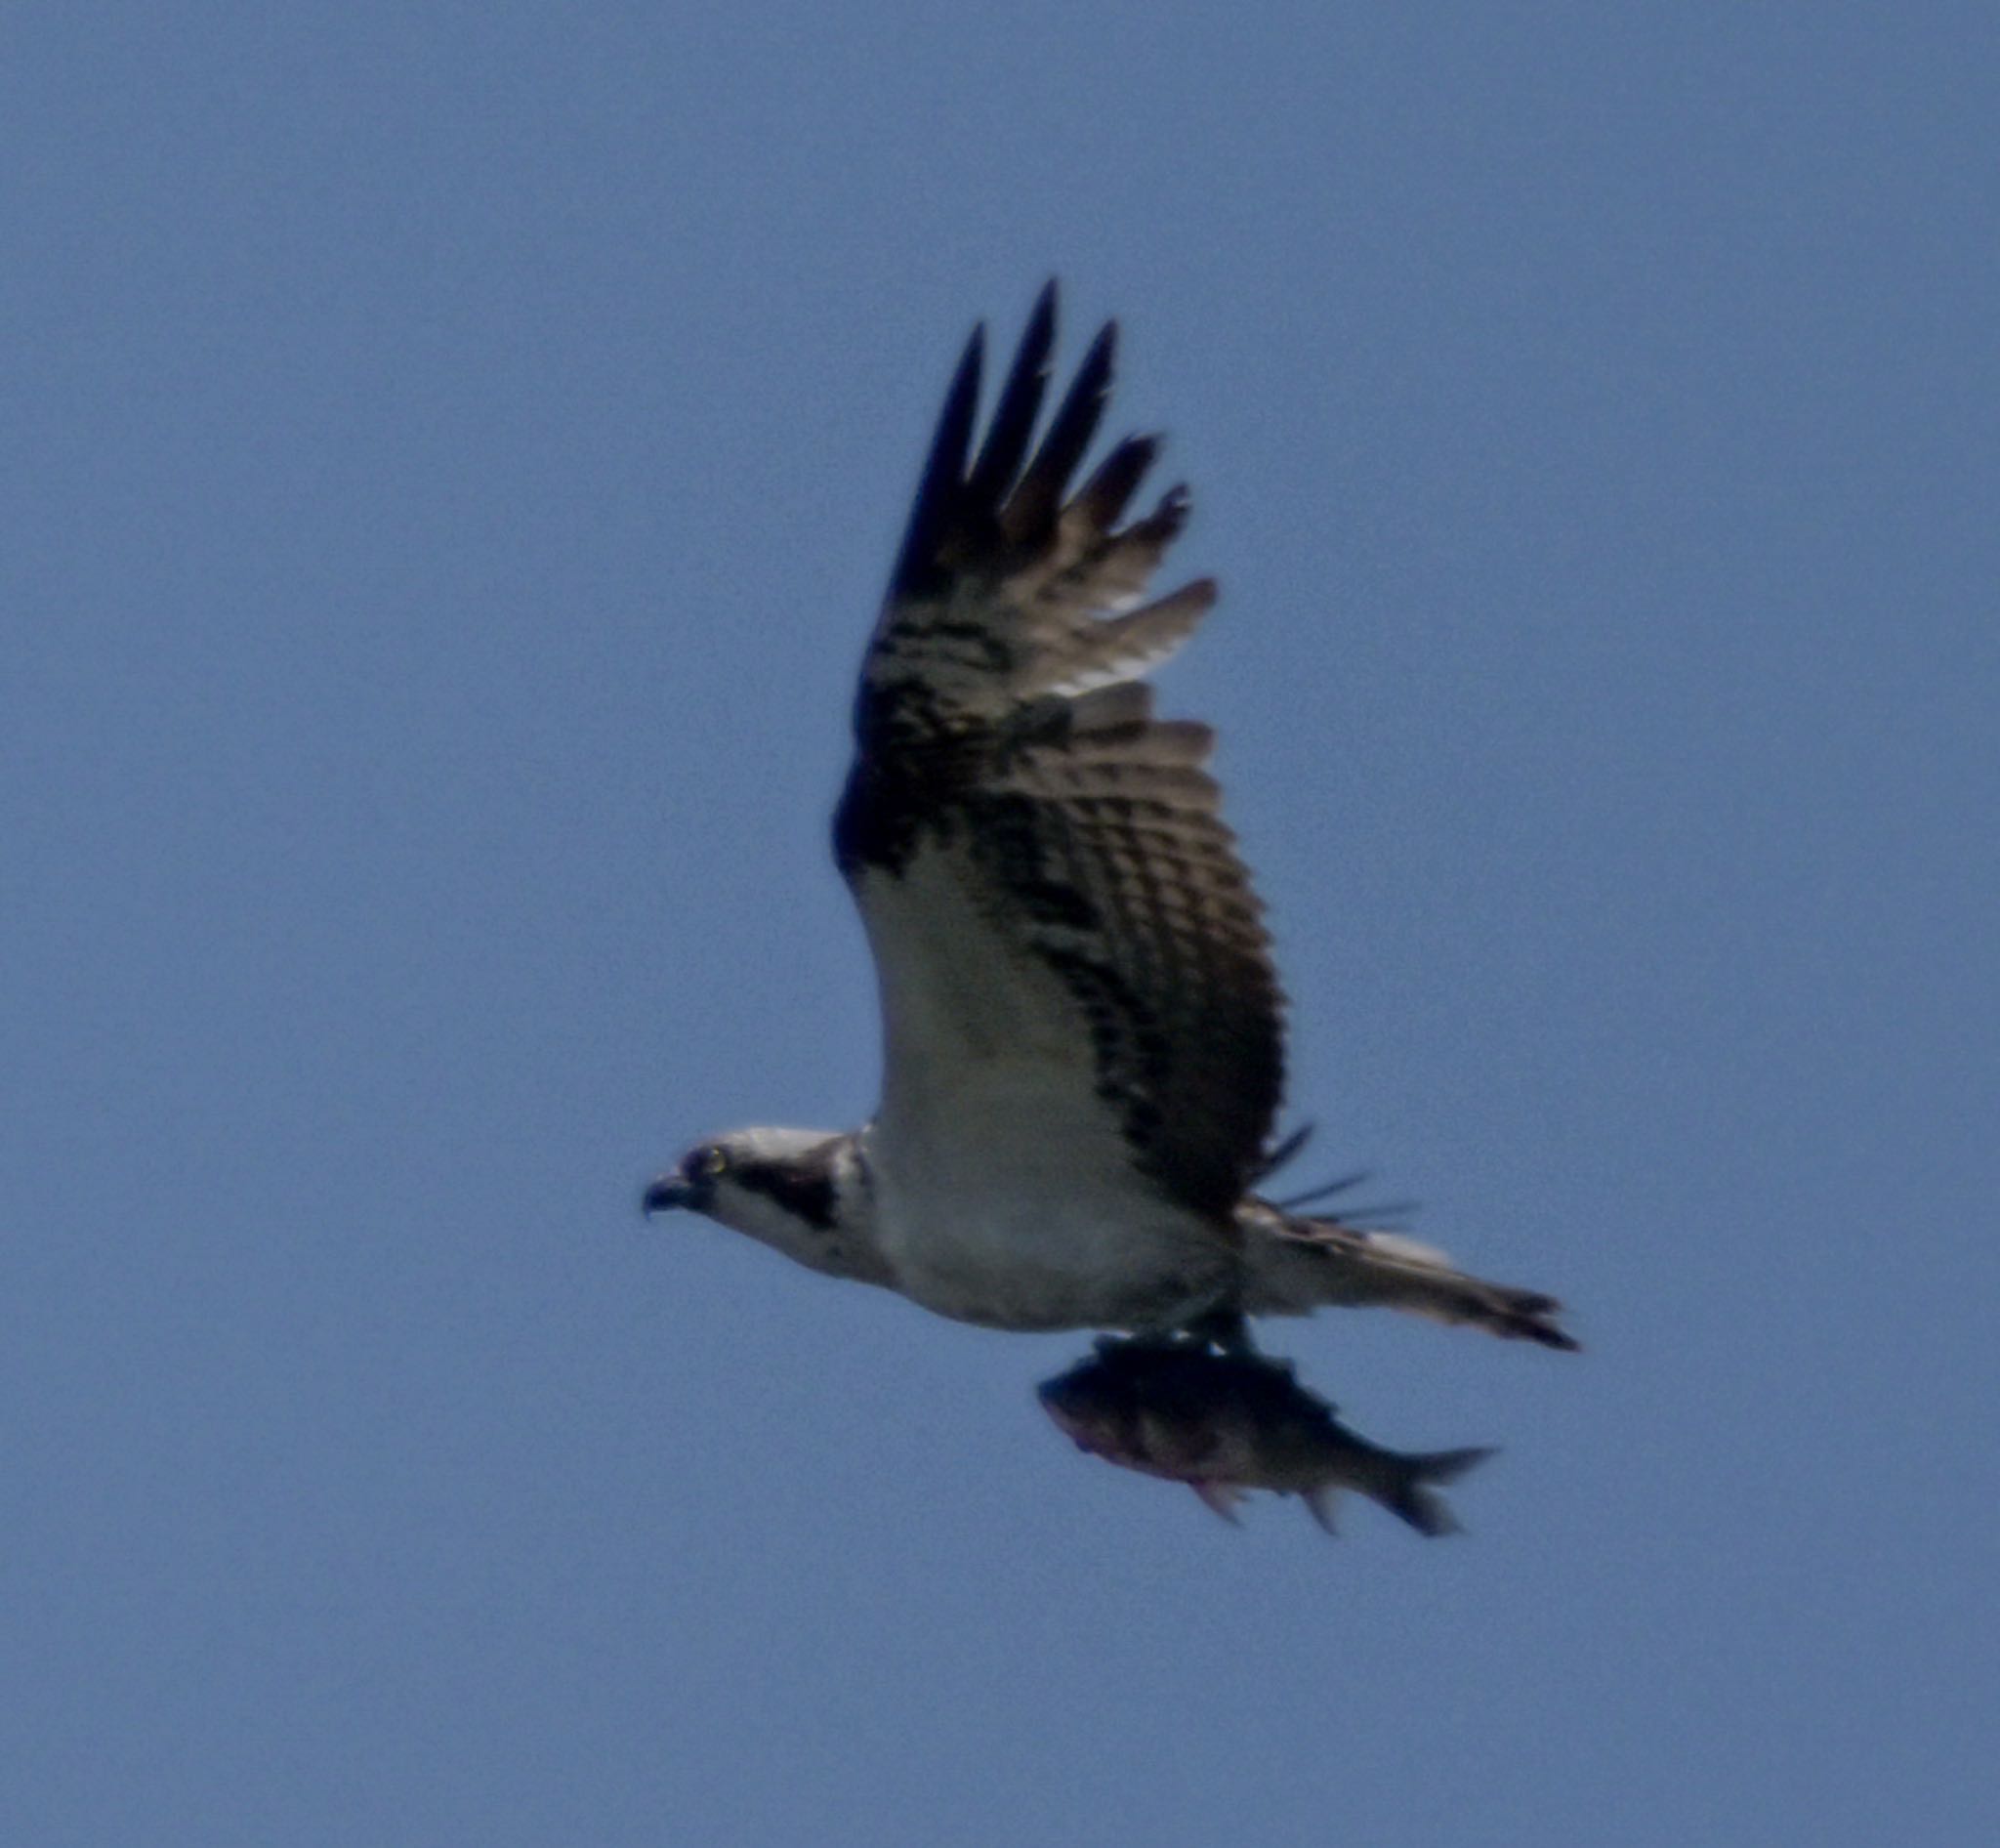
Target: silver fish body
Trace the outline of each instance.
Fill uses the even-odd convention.
[[[1290,1365],[1248,1354],[1216,1352],[1198,1343],[1105,1339],[1085,1361],[1037,1389],[1046,1411],[1081,1449],[1127,1468],[1188,1485],[1215,1512],[1234,1521],[1236,1504],[1252,1490],[1299,1495],[1319,1524],[1332,1533],[1337,1496],[1348,1490],[1366,1495],[1429,1537],[1461,1531],[1452,1511],[1436,1491],[1494,1452],[1483,1448],[1407,1454],[1374,1445],[1335,1419],[1333,1406],[1299,1384]]]

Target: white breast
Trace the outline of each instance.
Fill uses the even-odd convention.
[[[1235,1283],[1236,1252],[1228,1235],[1165,1197],[1135,1165],[1115,1107],[1100,1097],[1088,1025],[1067,989],[1040,958],[984,915],[948,855],[920,856],[901,879],[866,877],[858,891],[880,976],[886,1038],[882,1107],[866,1135],[879,1246],[903,1293],[944,1316],[1010,1328],[1173,1326],[1218,1302]]]
[[[1052,1086],[1045,1066],[985,1062],[963,1081],[929,1093],[918,1108],[884,1113],[867,1134],[867,1155],[873,1175],[877,1241],[900,1290],[938,1314],[989,1325],[1025,1329],[1176,1326],[1217,1303],[1235,1283],[1235,1251],[1211,1226],[1165,1198],[1134,1169],[1109,1116],[1092,1102],[1082,1111],[1068,1086]]]

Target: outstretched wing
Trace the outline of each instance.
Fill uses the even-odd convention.
[[[855,715],[857,753],[835,822],[836,857],[856,897],[878,968],[885,1014],[885,1085],[877,1131],[901,1142],[966,1145],[1031,1119],[1044,1182],[1111,1154],[1151,1186],[1198,1212],[1227,1218],[1255,1171],[1282,1087],[1281,1003],[1256,901],[1205,768],[1213,737],[1205,725],[1154,719],[1145,676],[1184,643],[1216,599],[1207,579],[1146,602],[1146,583],[1188,517],[1188,493],[1175,486],[1145,516],[1120,524],[1158,448],[1154,438],[1126,438],[1071,491],[1109,395],[1116,326],[1103,328],[1038,444],[1034,441],[1056,330],[1054,284],[1040,298],[976,456],[973,447],[984,330],[975,332],[950,388],[891,588],[864,663]]]

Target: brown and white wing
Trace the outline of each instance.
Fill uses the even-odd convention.
[[[1034,441],[1054,339],[1054,285],[1040,299],[976,456],[972,450],[983,340],[976,331],[950,389],[893,583],[864,664],[855,716],[857,753],[835,822],[836,857],[856,897],[877,965],[886,1019],[882,1133],[977,1147],[1031,1122],[1046,1184],[1109,1155],[1150,1190],[1225,1224],[1257,1168],[1282,1086],[1281,1002],[1257,902],[1220,813],[1206,726],[1155,719],[1142,676],[1176,651],[1214,603],[1215,585],[1202,579],[1147,603],[1146,583],[1187,518],[1188,494],[1174,487],[1144,517],[1120,524],[1158,444],[1128,437],[1072,490],[1109,393],[1115,327],[1103,329],[1038,445]]]

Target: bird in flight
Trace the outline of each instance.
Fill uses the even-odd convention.
[[[862,916],[879,982],[884,1052],[880,1106],[858,1130],[748,1127],[700,1142],[645,1192],[645,1210],[692,1209],[821,1273],[879,1285],[956,1320],[1010,1330],[1107,1329],[1246,1347],[1246,1318],[1376,1303],[1567,1350],[1552,1296],[1479,1280],[1416,1241],[1272,1202],[1259,1187],[1299,1139],[1272,1148],[1283,1068],[1283,1005],[1258,901],[1220,810],[1207,725],[1156,717],[1146,677],[1188,639],[1217,599],[1207,578],[1152,595],[1149,582],[1187,521],[1190,500],[1180,485],[1127,517],[1160,445],[1153,436],[1126,436],[1078,483],[1111,391],[1116,323],[1100,331],[1044,428],[1058,302],[1045,288],[976,445],[984,338],[976,328],[950,384],[884,606],[866,650],[854,710],[855,756],[833,823],[833,853]]]

